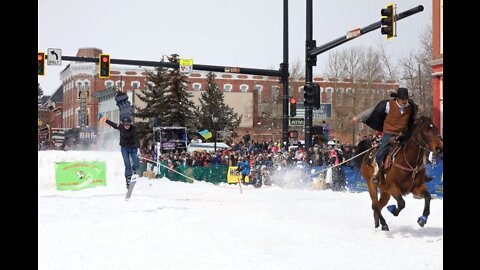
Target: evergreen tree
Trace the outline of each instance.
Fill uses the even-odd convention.
[[[145,84],[145,88],[140,90],[141,93],[136,94],[137,97],[145,103],[145,108],[140,108],[135,105],[135,116],[147,120],[158,117],[162,120],[168,112],[168,108],[166,96],[166,90],[168,86],[167,70],[158,66],[154,72],[147,70],[147,83]],[[151,127],[149,127],[149,121],[145,122],[140,122],[136,124],[139,132],[139,137],[144,139],[143,146],[147,146],[153,139],[153,131]]]
[[[187,80],[187,76],[180,73],[179,69],[173,69],[169,68],[167,72],[168,85],[165,90],[165,101],[166,111],[162,119],[163,126],[174,126],[187,127],[187,129],[192,130],[195,126],[194,103],[188,99],[194,96],[187,91],[187,85],[191,82]],[[179,62],[179,54],[171,54],[168,58],[169,62]]]
[[[220,131],[224,134],[231,134],[226,138],[222,138],[229,143],[233,137],[234,138],[238,136],[235,131],[239,126],[242,119],[231,107],[224,103],[224,93],[218,89],[218,86],[215,81],[215,75],[212,71],[207,74],[207,84],[205,92],[201,92],[200,105],[196,107],[195,114],[197,121],[197,130],[207,129],[212,132],[215,130]],[[212,115],[216,110],[218,113],[219,119],[216,127],[213,126]],[[213,136],[210,140],[214,140]]]

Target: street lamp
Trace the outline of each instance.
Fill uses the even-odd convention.
[[[216,124],[218,123],[219,117],[218,112],[216,111],[214,111],[212,115],[212,119],[214,130],[214,153],[216,153],[216,149],[217,133],[217,129]]]

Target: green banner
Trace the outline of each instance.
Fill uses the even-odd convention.
[[[56,186],[57,190],[77,190],[99,186],[106,186],[106,167],[105,162],[93,161],[92,162],[86,161],[81,161],[77,162],[56,162]]]

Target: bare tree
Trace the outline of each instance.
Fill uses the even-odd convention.
[[[424,107],[424,115],[431,116],[433,109],[433,79],[431,75],[432,70],[430,64],[433,55],[432,46],[432,31],[431,26],[427,26],[420,35],[419,41],[420,45],[418,51],[410,51],[409,55],[399,60],[402,70],[402,79],[407,88],[411,91],[413,99]]]
[[[290,82],[295,82],[299,80],[300,78],[304,76],[305,69],[305,65],[300,58],[297,58],[291,65],[290,63],[289,74]]]
[[[343,69],[344,67],[343,61],[344,53],[343,51],[333,51],[328,54],[327,66],[326,67],[325,76],[329,78],[339,78],[343,77],[344,71]]]
[[[333,113],[332,118],[337,121],[330,121],[330,126],[335,129],[341,127],[341,122],[337,119],[342,119],[344,116],[341,109],[342,109],[339,105],[339,101],[338,96],[343,94],[338,87],[338,82],[340,78],[345,77],[344,64],[345,50],[337,51],[339,50],[334,50],[328,54],[328,58],[325,70],[324,76],[330,79],[334,79],[334,86],[335,100],[332,100],[336,106],[332,106]]]
[[[362,79],[366,80],[367,84],[372,84],[374,81],[381,80],[383,71],[381,61],[381,57],[382,57],[379,51],[375,51],[372,47],[369,47],[365,53],[364,56],[364,60],[361,64],[361,69]]]
[[[334,117],[330,121],[330,126],[335,130],[337,134],[343,133],[343,134],[347,133],[351,130],[353,139],[355,136],[355,127],[351,127],[349,119],[356,113],[355,107],[361,92],[358,88],[359,79],[362,79],[362,70],[365,54],[364,50],[360,47],[351,47],[338,52],[333,52],[329,54],[327,65],[326,73],[329,78],[335,78],[337,82],[341,78],[345,81],[349,81],[352,83],[352,87],[348,89],[345,89],[345,94],[341,93],[345,98],[342,106],[334,105]],[[339,90],[335,81],[335,92],[339,91]]]
[[[391,56],[387,53],[386,46],[386,45],[383,39],[380,39],[378,43],[377,44],[378,51],[380,55],[380,60],[383,67],[382,69],[383,79],[384,81],[389,80],[398,81],[398,77],[397,74],[399,74],[398,69],[398,68],[394,63],[391,58]]]

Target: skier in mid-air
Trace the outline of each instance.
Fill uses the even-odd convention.
[[[121,151],[124,162],[125,168],[126,187],[129,188],[131,179],[132,179],[132,174],[136,174],[136,172],[139,168],[139,157],[138,159],[140,145],[137,133],[137,129],[132,123],[132,119],[128,116],[124,116],[122,119],[122,123],[118,124],[107,119],[106,118],[105,123],[116,129],[120,131],[120,140],[119,144],[121,147]],[[131,164],[130,157],[133,162],[133,168]]]

